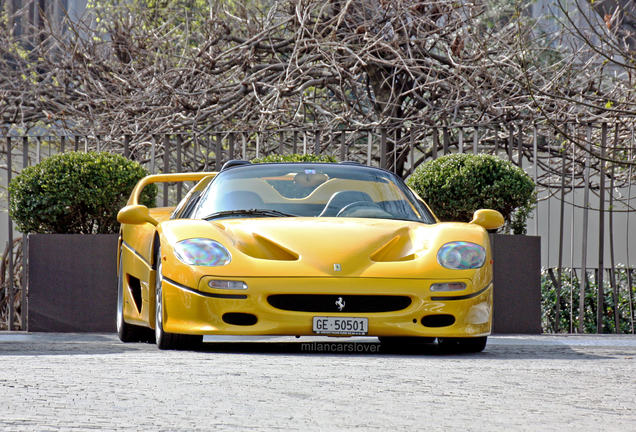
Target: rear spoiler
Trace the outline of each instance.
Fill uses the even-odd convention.
[[[160,174],[150,175],[143,178],[138,182],[133,190],[129,199],[126,205],[135,205],[139,204],[139,199],[143,189],[150,184],[155,183],[168,183],[192,181],[197,182],[209,176],[213,177],[217,175],[217,172],[190,172],[186,173],[178,173]]]

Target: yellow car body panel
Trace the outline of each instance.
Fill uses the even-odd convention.
[[[163,331],[180,334],[277,335],[313,335],[312,320],[318,315],[368,318],[368,336],[476,337],[489,335],[491,330],[493,295],[492,257],[488,233],[483,227],[473,223],[439,223],[428,224],[401,220],[340,217],[272,217],[228,218],[209,221],[198,219],[169,219],[174,208],[150,209],[149,215],[158,223],[121,224],[120,249],[123,271],[123,316],[126,323],[155,328],[155,290],[156,276],[154,258],[157,245],[161,244],[163,307]],[[270,302],[270,295],[395,296],[408,299],[408,306],[397,310],[382,312],[318,312],[281,309]],[[187,265],[176,257],[174,247],[179,241],[199,238],[210,239],[222,244],[232,257],[229,264],[215,267]],[[486,253],[484,266],[474,269],[457,270],[443,267],[436,257],[441,247],[450,242],[468,242],[481,245]],[[127,204],[136,206],[143,186],[156,181],[173,181],[202,179],[215,173],[188,174],[143,178]],[[242,281],[248,286],[243,290],[210,288],[209,280]],[[331,191],[336,191],[344,185],[324,183],[320,195],[306,197],[310,201],[324,205]],[[246,314],[255,316],[255,324],[230,324],[222,317],[226,314]],[[424,326],[423,318],[448,314],[455,319],[451,325]],[[432,283],[465,283],[464,290],[446,292],[431,292]],[[365,185],[370,196],[374,191]],[[278,200],[285,200],[276,191]]]

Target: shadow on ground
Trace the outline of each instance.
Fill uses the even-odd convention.
[[[229,340],[221,337],[211,341],[207,339],[198,349],[189,352],[200,354],[280,355],[317,356],[378,356],[413,357],[417,356],[430,357],[524,360],[532,359],[579,360],[591,360],[621,358],[636,358],[636,343],[623,344],[588,342],[584,339],[560,340],[538,337],[532,339],[518,338],[491,338],[485,350],[479,353],[463,353],[446,349],[436,343],[420,344],[382,345],[375,338],[366,339],[342,340],[325,338],[317,339],[305,338],[296,340],[292,338],[251,339],[236,337]],[[104,355],[132,353],[158,355],[162,354],[153,343],[121,343],[114,334],[56,334],[42,333],[30,334],[0,333],[0,356],[71,355]]]
[[[481,353],[466,353],[445,349],[436,344],[412,344],[400,346],[385,346],[379,343],[365,342],[300,342],[270,342],[266,343],[252,342],[206,342],[196,351],[210,353],[217,353],[279,355],[337,356],[341,355],[382,356],[428,356],[489,359],[557,359],[580,360],[595,360],[614,357],[613,353],[608,354],[607,349],[597,352],[593,349],[574,349],[566,345],[490,345]],[[630,355],[619,349],[615,352],[617,356]]]

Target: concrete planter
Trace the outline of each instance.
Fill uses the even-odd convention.
[[[496,234],[491,236],[491,244],[493,249],[494,269],[494,298],[493,333],[515,333],[538,334],[542,333],[541,324],[541,306],[540,273],[541,269],[540,240],[539,236],[505,235]]]
[[[29,236],[29,266],[28,331],[67,332],[114,332],[116,311],[116,259],[117,235],[78,235],[37,234]],[[495,286],[493,331],[500,334],[513,333],[541,334],[540,287],[540,236],[491,235],[494,259],[494,282]]]
[[[28,238],[28,318],[27,327],[28,331],[59,332],[115,332],[115,325],[117,292],[116,288],[117,278],[116,258],[117,234],[88,235],[70,234],[30,234]]]

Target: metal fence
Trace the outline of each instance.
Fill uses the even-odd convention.
[[[91,150],[117,152],[139,162],[152,173],[211,170],[218,170],[227,160],[260,158],[270,154],[307,153],[332,155],[338,160],[351,160],[392,170],[406,177],[420,164],[444,154],[462,152],[496,154],[522,167],[537,183],[538,197],[537,207],[528,221],[528,234],[542,236],[542,264],[545,269],[542,287],[544,294],[544,330],[581,332],[634,331],[634,279],[635,257],[629,246],[636,245],[634,201],[636,190],[634,121],[617,123],[548,125],[505,124],[489,125],[461,125],[437,127],[414,127],[324,130],[318,129],[283,129],[274,131],[184,132],[121,137],[68,135],[10,136],[1,137],[0,171],[3,196],[1,201],[0,242],[6,245],[1,268],[2,291],[0,304],[5,329],[25,328],[25,314],[21,313],[26,300],[26,265],[22,265],[22,245],[7,213],[7,184],[22,169],[57,153]],[[183,196],[182,185],[165,185],[159,192],[158,205],[173,205]],[[589,313],[595,314],[596,323],[590,323]]]

